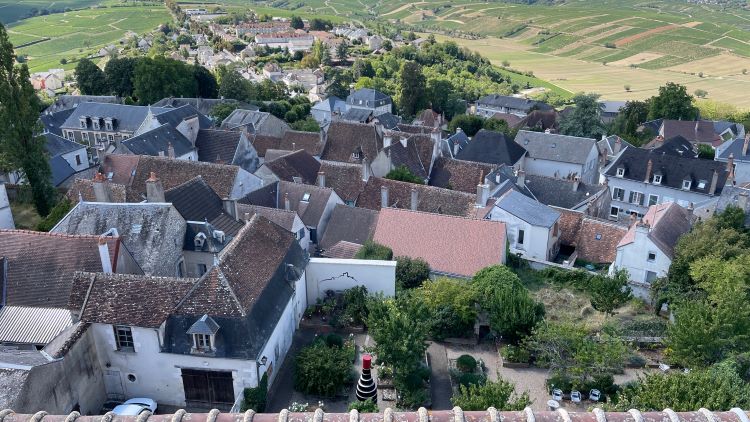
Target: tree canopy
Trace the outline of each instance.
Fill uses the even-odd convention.
[[[596,94],[577,94],[573,99],[575,106],[571,112],[560,121],[560,132],[565,135],[600,139],[602,135],[606,134],[606,129],[601,120],[601,106],[598,101],[599,96]]]
[[[697,109],[693,104],[693,97],[687,91],[686,87],[669,81],[667,84],[659,88],[659,93],[650,99],[649,108],[648,119],[652,120],[660,118],[678,120],[694,120],[697,116]]]
[[[78,63],[75,69],[76,81],[79,89],[83,95],[105,95],[108,93],[109,89],[105,73],[95,64],[89,58],[83,58]]]

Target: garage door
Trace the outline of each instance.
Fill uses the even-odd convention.
[[[230,410],[233,404],[235,399],[232,374],[230,371],[209,371],[190,369],[182,369],[182,377],[187,407],[202,408],[210,409],[215,408],[226,411]]]

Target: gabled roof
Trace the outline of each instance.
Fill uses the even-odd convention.
[[[259,215],[267,219],[285,229],[291,232],[293,231],[295,219],[297,218],[297,214],[295,211],[276,208],[245,204],[238,204],[238,213],[244,216],[247,212],[251,216],[255,214]]]
[[[329,220],[325,233],[319,243],[320,247],[325,250],[342,241],[345,241],[358,244],[364,244],[367,240],[371,239],[377,222],[378,212],[363,208],[351,207],[346,205],[338,204],[334,209]]]
[[[724,148],[721,153],[717,158],[724,160],[728,160],[729,156],[732,155],[735,161],[750,161],[750,148],[748,148],[747,153],[743,155],[743,151],[745,140],[742,138],[737,138],[733,140],[727,142],[730,144]]]
[[[325,186],[333,189],[342,200],[354,203],[364,188],[366,182],[363,179],[363,164],[358,164],[324,160],[320,162],[320,172],[324,173],[325,177]]]
[[[252,137],[251,141],[259,156],[264,157],[269,149],[293,151],[303,149],[313,156],[320,156],[323,147],[318,133],[311,132],[287,131],[283,137],[279,137],[262,135],[257,134]]]
[[[79,318],[85,322],[153,328],[159,327],[180,301],[190,290],[195,283],[195,279],[116,274],[94,273],[79,272],[75,274],[69,302],[70,309],[80,313]]]
[[[320,159],[345,162],[355,162],[359,163],[365,156],[370,161],[374,159],[383,146],[382,139],[378,134],[373,125],[342,121],[332,121],[328,129],[326,143]],[[352,155],[356,153],[360,155],[358,159]]]
[[[388,100],[392,99],[388,95],[376,90],[368,88],[361,88],[351,93],[347,98],[348,101],[350,99],[355,100],[369,101]]]
[[[609,188],[605,185],[590,185],[579,182],[576,188],[576,182],[572,180],[527,174],[525,177],[525,186],[537,201],[548,206],[555,206],[568,209],[574,209],[580,206],[584,203],[597,197],[600,192]]]
[[[331,189],[317,186],[281,181],[278,190],[278,208],[285,208],[285,200],[288,198],[290,205],[290,210],[295,210],[307,227],[317,227],[320,222],[329,200],[336,193]]]
[[[459,153],[455,158],[466,161],[473,161],[494,164],[504,164],[510,166],[515,165],[523,156],[526,151],[525,148],[506,138],[502,133],[481,129]]]
[[[238,200],[239,203],[275,208],[278,204],[278,188],[279,182],[274,182],[258,188],[248,194],[244,197]]]
[[[379,115],[374,118],[374,122],[375,121],[381,125],[386,129],[396,129],[399,123],[401,123],[401,118],[398,116],[388,112]]]
[[[110,154],[105,157],[102,164],[102,169],[104,174],[107,179],[114,183],[127,186],[131,186],[130,185],[137,168],[140,156],[124,154]]]
[[[321,256],[328,258],[341,259],[355,259],[357,254],[364,245],[345,241],[339,241],[330,247],[321,252]]]
[[[206,221],[212,225],[215,229],[223,231],[230,237],[234,237],[243,225],[224,211],[222,199],[210,187],[201,176],[197,176],[185,183],[169,190],[165,191],[165,200],[171,203],[186,221],[197,221],[201,222]],[[193,246],[186,244],[186,248]]]
[[[589,153],[592,149],[596,148],[596,143],[595,139],[569,136],[539,132],[520,130],[514,139],[516,143],[526,149],[529,158],[577,164],[586,164]]]
[[[192,104],[185,104],[175,108],[167,108],[162,112],[155,115],[156,120],[163,125],[167,124],[174,128],[187,119],[198,117],[199,125],[200,129],[204,129],[211,128],[213,125],[212,121],[207,117],[199,112]]]
[[[374,241],[387,246],[393,250],[394,256],[405,256],[424,259],[429,264],[432,271],[469,278],[482,268],[492,265],[498,265],[504,262],[506,228],[504,223],[493,221],[442,215],[389,208],[383,208],[380,213],[374,235]]]
[[[2,306],[0,310],[0,343],[18,343],[40,345],[46,345],[64,330],[73,324],[73,318],[70,311],[66,309],[17,306]]]
[[[548,228],[553,226],[559,220],[561,213],[545,205],[530,198],[515,190],[510,190],[497,199],[494,206],[503,210],[532,225]]]
[[[556,132],[559,126],[558,117],[558,113],[553,109],[551,110],[532,110],[527,116],[522,119],[513,127],[520,128],[532,128],[542,130],[549,130]]]
[[[185,332],[188,334],[193,334],[214,335],[217,333],[220,327],[211,317],[205,314],[200,318]]]
[[[88,202],[98,202],[96,196],[94,189],[94,180],[88,179],[77,179],[73,183],[66,194],[67,199],[74,203],[82,200]],[[105,181],[106,187],[109,191],[110,198],[109,202],[118,203],[126,202],[126,186]]]
[[[135,155],[164,156],[168,156],[169,147],[170,145],[174,148],[175,156],[178,157],[189,153],[194,150],[192,143],[183,135],[172,126],[166,123],[156,128],[125,140],[121,141],[121,145]]]
[[[704,120],[695,121],[675,120],[664,119],[661,127],[662,135],[666,140],[677,136],[681,136],[689,141],[694,142],[711,143],[715,141],[720,141],[721,139],[714,131],[714,126],[713,122]]]
[[[113,129],[116,131],[135,132],[148,116],[149,110],[154,116],[170,110],[164,108],[141,106],[88,102],[83,102],[78,104],[74,111],[66,120],[60,128],[77,130],[81,130],[80,118],[84,116],[105,118],[109,117],[115,119]]]
[[[198,151],[198,160],[201,161],[222,164],[232,164],[239,144],[242,133],[237,131],[222,130],[216,129],[201,129],[198,133],[195,144]]]
[[[330,112],[340,112],[345,111],[346,106],[345,101],[335,96],[330,96],[325,99],[319,102],[312,106],[312,110],[318,110]]]
[[[652,173],[649,182],[653,182],[653,175],[661,175],[661,185],[676,189],[681,190],[684,179],[691,181],[690,192],[709,194],[714,170],[718,175],[717,184],[715,194],[719,195],[726,182],[728,174],[726,167],[726,163],[717,161],[692,158],[680,157],[638,148],[628,148],[623,151],[619,157],[603,171],[604,175],[616,179],[618,167],[624,169],[624,179],[645,182],[649,160],[652,164]],[[699,181],[705,181],[705,187],[699,188]]]
[[[298,150],[271,161],[266,161],[263,165],[273,172],[280,180],[308,184],[315,184],[317,179],[320,163],[312,156],[304,150]]]
[[[458,144],[458,151],[462,150],[469,143],[469,139],[467,135],[459,127],[456,132],[449,137],[442,140],[441,145],[441,150],[444,157],[456,158],[456,150],[455,148]]]
[[[430,135],[422,134],[413,134],[404,136],[397,133],[390,133],[393,138],[389,146],[383,148],[383,152],[390,155],[391,164],[395,167],[403,166],[407,167],[412,174],[424,180],[428,179],[434,149],[434,145]]]
[[[610,263],[615,262],[618,244],[628,231],[628,224],[596,218],[586,215],[582,212],[559,208],[554,208],[562,214],[559,220],[560,238],[560,244],[574,246],[579,258],[592,263]]]
[[[66,308],[73,274],[77,271],[103,271],[98,248],[99,235],[85,236],[15,230],[0,230],[0,257],[6,267],[6,271],[2,280],[6,286],[6,305],[54,308]],[[121,242],[120,238],[106,237],[112,267],[116,271],[116,252]]]
[[[50,231],[54,233],[63,233],[71,235],[99,235],[115,228],[135,260],[147,275],[166,276],[175,274],[177,258],[181,255],[183,241],[185,233],[185,221],[170,203],[127,203],[123,204],[80,202]]]
[[[61,155],[57,155],[52,157],[49,161],[51,173],[51,180],[54,186],[58,186],[75,173],[75,171],[65,159]]]
[[[55,102],[46,109],[45,108],[45,113],[49,112],[53,113],[68,110],[72,110],[80,104],[86,102],[119,104],[122,99],[116,96],[106,96],[84,95],[75,95],[63,94],[55,97]]]
[[[656,153],[663,153],[681,157],[694,158],[698,158],[698,153],[696,147],[689,141],[681,136],[676,136],[666,141],[658,138],[642,147],[646,149],[651,149]]]
[[[638,226],[644,224],[649,228],[648,237],[663,253],[672,258],[674,254],[674,249],[680,237],[689,231],[692,225],[692,219],[689,211],[673,202],[661,204],[651,206],[640,222],[633,224],[617,246],[619,248],[634,242]]]
[[[46,110],[40,115],[40,119],[46,130],[51,133],[61,136],[63,135],[61,127],[70,115],[71,115],[75,109],[71,108],[56,112]]]
[[[534,107],[541,110],[547,110],[552,108],[544,103],[524,98],[515,97],[496,94],[491,94],[482,97],[477,100],[477,104],[493,107],[506,107],[506,108],[522,110],[526,112],[530,111]]]
[[[367,123],[370,119],[372,117],[373,111],[369,109],[355,108],[351,108],[341,115],[341,119],[354,122],[363,123]]]
[[[78,150],[87,148],[86,146],[73,141],[71,141],[55,134],[51,133],[44,133],[46,140],[45,148],[50,157],[54,157]]]
[[[375,210],[380,210],[382,205],[381,196],[382,187],[386,187],[388,191],[388,207],[411,209],[411,189],[415,189],[417,193],[417,210],[432,213],[462,216],[472,216],[475,212],[476,195],[452,190],[375,177],[370,177],[358,199],[356,205],[360,207]]]
[[[285,131],[290,129],[288,124],[267,112],[256,111],[240,109],[235,109],[221,124],[221,129],[230,130],[246,129],[248,133],[253,133],[265,135],[274,135],[279,136]]]
[[[172,108],[177,108],[188,104],[194,107],[199,113],[206,115],[210,115],[214,107],[220,104],[227,104],[238,105],[244,109],[257,109],[257,107],[249,104],[243,103],[233,99],[220,99],[198,98],[181,98],[167,97],[151,105],[155,107]]]
[[[478,184],[483,183],[485,178],[499,166],[496,165],[471,161],[467,161],[442,157],[438,157],[435,162],[430,176],[429,185],[463,192],[470,193],[476,193]]]
[[[618,139],[620,143],[620,152],[627,147],[633,147],[632,144],[616,135],[611,135],[597,142],[597,145],[601,154],[605,156],[611,156],[615,155],[615,150]]]

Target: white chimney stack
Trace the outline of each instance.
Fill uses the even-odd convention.
[[[416,211],[418,207],[418,192],[416,188],[412,186],[411,191],[411,210]]]
[[[381,207],[386,209],[389,205],[388,204],[389,188],[386,186],[381,186]]]
[[[98,247],[101,264],[103,273],[111,274],[113,272],[111,260],[108,247],[107,240],[105,237],[100,237],[98,240]]]

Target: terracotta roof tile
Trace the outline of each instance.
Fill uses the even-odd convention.
[[[675,247],[679,238],[690,230],[692,224],[690,212],[673,202],[650,206],[643,218],[642,222],[649,226],[648,238],[652,241],[666,254],[670,257],[673,257]],[[633,224],[617,246],[619,247],[631,243],[635,240],[635,231],[639,223]]]
[[[213,129],[201,129],[198,133],[195,144],[198,151],[198,157],[199,161],[210,162],[220,164],[232,164],[242,133],[238,131],[233,131]]]
[[[616,247],[628,230],[628,226],[624,224],[588,216],[581,212],[556,207],[552,207],[562,214],[558,222],[561,234],[560,239],[561,244],[575,247],[579,258],[592,263],[609,263],[614,262],[616,255]]]
[[[479,270],[487,266],[504,263],[505,259],[505,244],[506,228],[504,223],[493,221],[441,215],[390,208],[383,208],[380,213],[374,235],[374,241],[387,246],[393,250],[394,256],[408,256],[414,258],[421,258],[428,262],[432,271],[464,277],[471,277]]]
[[[318,172],[320,168],[320,163],[314,157],[304,150],[298,150],[271,161],[267,161],[263,164],[277,176],[279,180],[309,184],[315,184],[318,176]]]
[[[371,160],[375,158],[383,146],[382,139],[378,134],[374,126],[372,125],[341,121],[332,121],[328,129],[326,143],[321,155],[321,159],[344,162],[354,162],[359,163],[364,158]],[[355,154],[359,154],[357,159]]]
[[[463,192],[470,193],[476,193],[477,186],[483,179],[497,168],[497,165],[470,161],[459,160],[450,158],[440,157],[435,161],[430,178],[429,185]]]
[[[364,188],[366,182],[362,179],[362,164],[358,164],[321,160],[320,172],[324,172],[326,187],[332,188],[339,196],[342,200],[355,203],[359,195]]]
[[[132,176],[137,167],[140,156],[134,155],[111,154],[106,156],[102,164],[103,173],[113,183],[129,186],[132,179]]]
[[[320,156],[323,147],[321,141],[320,134],[316,132],[286,131],[282,137],[277,137],[257,134],[252,137],[252,143],[259,156],[264,157],[268,149],[287,150],[291,151],[302,149],[314,156]]]
[[[329,258],[348,259],[354,259],[356,255],[362,247],[363,245],[355,243],[344,241],[340,241],[335,244],[323,252],[322,256]]]
[[[417,210],[427,212],[459,216],[474,216],[475,210],[476,194],[472,194],[430,186],[421,185],[381,178],[371,177],[366,184],[356,203],[357,206],[374,210],[380,210],[382,205],[381,198],[381,188],[385,186],[388,190],[388,207],[411,209],[411,192],[412,188],[416,189],[418,198]]]
[[[227,198],[231,196],[235,181],[239,170],[237,166],[173,159],[162,157],[141,156],[127,196],[130,201],[140,201],[145,197],[146,189],[146,181],[153,171],[161,181],[164,189],[167,190],[180,185],[200,175],[213,190],[222,198]]]
[[[76,179],[66,194],[66,198],[75,203],[82,199],[83,201],[90,202],[98,202],[94,190],[94,181],[89,179]],[[110,202],[121,203],[126,202],[126,193],[127,189],[125,185],[115,183],[107,181],[106,182],[110,193]]]

